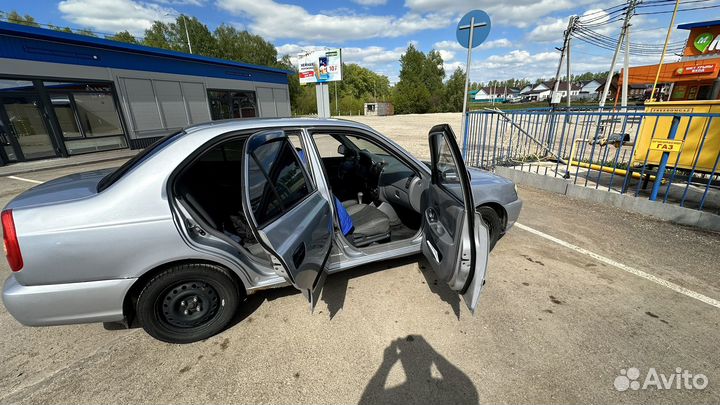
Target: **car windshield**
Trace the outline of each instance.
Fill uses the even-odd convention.
[[[143,162],[177,138],[177,135],[184,134],[184,130],[168,135],[147,147],[114,171],[106,176],[98,183],[97,192],[99,193],[108,188],[134,167]]]

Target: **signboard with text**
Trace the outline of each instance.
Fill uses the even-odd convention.
[[[300,84],[310,84],[323,83],[342,80],[342,64],[341,49],[330,49],[326,50],[319,50],[298,54],[298,67]]]
[[[713,26],[715,27],[695,28],[691,30],[683,55],[684,56],[695,56],[716,54],[720,54],[720,26]]]
[[[714,72],[716,64],[701,64],[703,65],[685,66],[676,69],[675,73],[678,75],[684,75],[705,74]]]

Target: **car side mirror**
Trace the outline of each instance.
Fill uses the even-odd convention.
[[[346,145],[340,144],[337,149],[337,153],[341,155],[345,156],[346,152],[346,147],[344,146]]]

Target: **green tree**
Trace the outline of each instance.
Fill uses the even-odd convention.
[[[145,30],[145,34],[142,43],[147,46],[156,48],[167,49],[172,49],[168,40],[168,36],[169,30],[168,25],[164,23],[156,20],[150,28]]]
[[[291,62],[289,55],[285,55],[279,60],[275,62],[276,67],[292,72],[292,73],[288,75],[288,82],[289,96],[291,105],[291,109],[294,114],[298,115],[300,106],[301,98],[303,94],[303,90],[299,82],[299,78],[297,69]]]
[[[401,67],[399,76],[399,80],[394,89],[393,99],[395,112],[400,114],[415,113],[424,113],[430,111],[430,99],[431,95],[430,91],[427,87],[424,77],[426,70],[426,58],[423,52],[419,51],[413,44],[410,44],[400,60]]]
[[[214,35],[216,42],[216,57],[253,64],[268,66],[276,65],[277,57],[277,50],[272,44],[261,37],[257,35],[251,34],[246,31],[240,31],[233,27],[226,24],[222,24],[214,30]],[[288,58],[288,65],[290,65]]]
[[[430,93],[430,112],[437,112],[442,111],[444,90],[443,83],[445,76],[445,72],[443,66],[443,60],[440,54],[437,50],[431,50],[427,55],[424,64],[424,74],[423,76],[425,85]]]
[[[93,37],[97,37],[97,35],[93,32],[91,30],[84,28],[86,29],[81,29],[76,31],[77,34]]]
[[[62,27],[51,24],[48,24],[48,28],[52,30],[57,31],[69,33],[73,33],[72,29],[66,26],[67,27]]]
[[[166,25],[167,28],[165,36],[171,50],[190,53],[187,38],[189,36],[192,49],[192,53],[205,56],[216,56],[217,42],[207,26],[200,21],[195,17],[185,16],[181,15],[176,18],[176,21]]]
[[[40,24],[36,22],[36,21],[31,15],[25,14],[24,16],[13,10],[8,13],[2,13],[3,17],[5,21],[17,24],[35,27],[40,27]]]
[[[453,73],[445,84],[444,99],[444,110],[450,112],[458,112],[462,111],[463,103],[463,97],[465,81],[465,73],[462,68],[458,67]]]
[[[139,44],[138,40],[131,34],[126,30],[117,33],[114,35],[106,37],[106,39],[121,42],[133,44]]]

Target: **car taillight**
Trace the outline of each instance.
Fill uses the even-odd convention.
[[[17,272],[21,270],[23,266],[23,261],[20,249],[12,213],[12,210],[5,210],[0,214],[1,218],[3,233],[4,248],[7,259],[11,269],[13,272]]]

